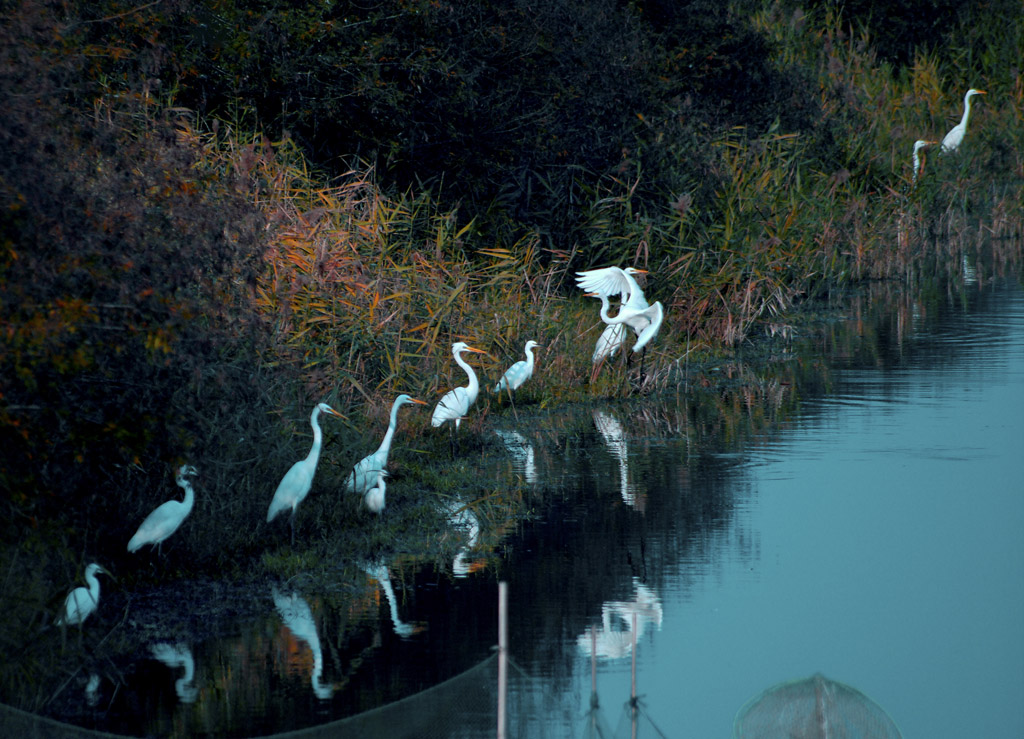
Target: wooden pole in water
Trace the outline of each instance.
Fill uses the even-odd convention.
[[[506,700],[507,678],[507,599],[508,583],[502,580],[499,584],[499,612],[498,675],[498,716],[497,739],[505,739],[506,733]]]
[[[636,663],[637,643],[636,639],[637,631],[637,614],[635,609],[632,614],[632,657],[631,680],[631,698],[630,702],[631,710],[631,735],[632,739],[636,739],[637,735],[637,717],[638,711],[636,685]]]

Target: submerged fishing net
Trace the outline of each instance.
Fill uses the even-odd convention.
[[[807,679],[779,684],[768,689],[747,703],[738,713],[734,724],[733,739],[900,739],[900,733],[895,724],[883,709],[856,689],[817,674]]]

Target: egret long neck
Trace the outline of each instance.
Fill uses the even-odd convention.
[[[535,347],[531,346],[526,348],[527,366],[528,369],[532,370],[534,363],[534,358],[533,351]]]
[[[322,432],[318,422],[318,418],[320,411],[319,407],[316,407],[311,416],[311,424],[313,431],[313,443],[310,451],[305,461],[315,466],[318,460],[320,453],[322,441]]]
[[[86,578],[89,588],[88,588],[90,597],[93,603],[98,603],[98,599],[100,594],[100,584],[94,572],[88,572]]]
[[[377,451],[377,454],[383,453],[386,455],[389,450],[395,432],[397,427],[397,416],[400,405],[397,401],[392,405],[390,416],[389,425],[382,441]]]
[[[467,389],[471,397],[475,398],[478,393],[479,386],[477,377],[473,368],[461,357],[461,352],[454,354],[454,358],[457,364],[462,367],[467,374],[469,379],[469,383]]]
[[[176,481],[178,486],[184,490],[185,496],[183,501],[186,511],[190,511],[194,503],[194,491],[192,485],[186,477],[179,475]]]
[[[960,124],[960,126],[966,128],[971,109],[971,96],[967,95],[964,99],[964,110]]]

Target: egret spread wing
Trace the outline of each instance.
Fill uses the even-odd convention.
[[[604,268],[577,272],[576,282],[578,286],[585,291],[608,296],[623,295],[630,293],[631,286],[622,269],[615,267]]]

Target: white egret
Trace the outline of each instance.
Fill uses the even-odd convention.
[[[535,361],[533,349],[542,346],[533,340],[528,340],[525,345],[524,351],[527,359],[518,361],[507,370],[494,388],[494,392],[499,393],[504,390],[514,393],[525,381],[531,377],[534,369]]]
[[[486,354],[483,350],[473,348],[463,342],[456,342],[452,347],[453,356],[457,364],[467,373],[469,380],[468,385],[464,387],[457,387],[445,394],[434,409],[431,422],[432,427],[438,427],[448,421],[453,421],[457,431],[462,418],[468,413],[469,409],[476,400],[479,390],[478,380],[473,368],[462,359],[461,354],[467,352]]]
[[[952,152],[958,149],[964,138],[971,109],[971,97],[977,95],[985,95],[986,91],[972,88],[966,92],[964,99],[964,109],[960,123],[951,129],[942,140],[941,145],[941,151],[944,153]]]
[[[592,364],[600,364],[604,359],[615,356],[625,339],[625,324],[621,323],[607,324],[595,345],[595,349],[592,356]],[[602,303],[602,314],[607,314],[610,307],[608,296],[603,294],[593,293],[587,293],[587,297],[599,297]]]
[[[922,151],[926,147],[937,144],[939,142],[927,140],[917,140],[914,145],[913,150],[913,171],[912,182],[916,184],[918,177],[923,174],[924,168],[924,155]]]
[[[79,625],[79,638],[81,642],[81,630],[83,622],[97,609],[100,593],[100,586],[96,574],[111,574],[96,562],[87,566],[84,577],[89,587],[75,587],[66,597],[62,613],[57,616],[55,623],[62,628],[62,649],[64,645],[65,628],[70,625]]]
[[[384,510],[386,503],[385,499],[386,489],[385,478],[387,474],[383,468],[377,471],[376,485],[368,490],[365,494],[363,500],[369,510],[375,513],[379,514]]]
[[[624,300],[615,318],[608,315],[609,305],[602,299],[601,319],[608,325],[627,324],[637,333],[637,340],[633,347],[634,353],[643,349],[654,337],[660,328],[664,315],[663,307],[659,300],[653,305],[649,304],[633,275],[646,273],[646,271],[633,268],[608,267],[577,273],[577,285],[588,293],[604,296],[622,295]]]
[[[423,401],[402,393],[397,397],[393,403],[390,414],[390,421],[385,435],[377,450],[360,461],[355,465],[346,482],[346,491],[365,495],[378,483],[378,472],[385,470],[393,437],[397,427],[397,416],[399,408],[406,404],[428,405]]]
[[[279,484],[269,507],[267,517],[268,523],[284,510],[291,508],[292,541],[294,544],[294,522],[297,506],[309,493],[319,459],[322,443],[322,432],[318,422],[318,417],[321,412],[343,418],[343,416],[325,403],[320,403],[313,409],[310,420],[313,431],[313,444],[307,457],[295,463],[288,471]]]
[[[156,545],[160,554],[162,542],[171,536],[179,527],[192,510],[194,503],[194,491],[188,477],[198,474],[194,466],[182,465],[177,473],[176,482],[186,493],[183,501],[171,500],[162,504],[149,514],[128,543],[127,550],[134,553],[144,545]]]

